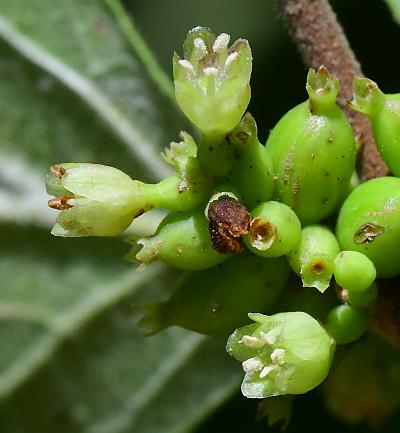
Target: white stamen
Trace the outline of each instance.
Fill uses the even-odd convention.
[[[199,38],[196,38],[193,43],[197,53],[196,53],[200,59],[201,58],[208,54],[208,51],[205,43],[203,39]]]
[[[230,39],[230,35],[229,35],[225,33],[221,33],[216,39],[213,45],[213,51],[216,52],[227,48]]]
[[[208,67],[204,69],[204,74],[207,76],[216,76],[218,72],[218,69],[214,67]]]
[[[229,68],[234,61],[238,58],[238,53],[236,52],[230,54],[228,54],[230,55],[226,58],[224,67],[226,68],[224,69],[229,69]]]
[[[270,345],[274,345],[276,342],[276,336],[271,333],[265,333],[261,331],[260,333],[260,337],[266,344]]]
[[[285,353],[286,353],[284,349],[276,349],[272,352],[271,357],[271,359],[274,364],[278,365],[282,365],[285,361]]]
[[[269,375],[272,371],[276,371],[280,369],[280,367],[275,365],[268,365],[263,368],[259,376],[261,379]]]
[[[189,72],[193,74],[195,74],[195,71],[193,66],[188,60],[184,59],[183,60],[179,60],[179,62],[178,63],[185,69]]]
[[[260,348],[264,346],[265,345],[265,341],[264,341],[259,338],[248,335],[244,335],[246,336],[243,336],[241,342],[242,340],[243,344],[249,347],[254,348]]]
[[[253,372],[261,370],[264,366],[263,362],[259,358],[255,357],[254,358],[250,358],[243,362],[242,363],[242,367],[245,372]]]

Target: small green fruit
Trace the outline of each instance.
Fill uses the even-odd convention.
[[[327,318],[326,328],[328,332],[336,342],[338,344],[347,344],[355,341],[363,335],[367,329],[369,320],[369,316],[364,312],[355,308],[347,303],[343,305],[340,305],[332,309]]]
[[[228,261],[209,269],[199,272],[188,272],[184,274],[178,286],[167,301],[159,303],[140,306],[146,310],[146,316],[140,321],[139,325],[145,328],[151,333],[155,333],[166,327],[176,325],[209,335],[228,334],[235,328],[248,322],[248,312],[256,308],[264,312],[270,312],[286,283],[289,273],[289,269],[284,259],[276,259],[266,260],[248,253],[244,253],[239,256],[235,256]]]
[[[244,238],[244,243],[253,253],[263,257],[277,257],[288,254],[291,251],[296,248],[300,240],[301,234],[301,224],[294,211],[284,204],[274,201],[270,201],[257,206],[251,213],[252,220],[250,222],[248,233]]]
[[[299,242],[295,249],[288,254],[288,259],[291,267],[295,273],[302,277],[303,286],[317,288],[320,292],[324,292],[329,286],[334,269],[334,261],[340,250],[338,243],[333,233],[327,227],[320,225],[313,225],[304,228],[301,232],[301,237]]]
[[[136,255],[136,259],[143,264],[149,264],[154,261],[160,260],[175,268],[183,270],[200,270],[209,268],[223,262],[231,256],[227,254],[221,254],[212,248],[212,243],[208,228],[208,221],[204,214],[204,210],[202,207],[192,211],[174,213],[167,215],[160,225],[155,235],[150,237],[140,239],[136,242],[143,247],[140,250]]]
[[[400,273],[400,179],[395,177],[382,177],[364,182],[351,193],[342,205],[337,222],[336,232],[340,246],[344,250],[358,251],[366,255],[374,264],[377,272],[377,276],[385,278],[394,276]]]
[[[351,127],[345,116],[335,102],[339,87],[337,78],[330,75],[326,68],[322,67],[316,72],[310,70],[307,79],[307,91],[309,95],[309,100],[290,110],[278,123],[271,132],[266,145],[266,150],[272,158],[276,180],[276,193],[277,199],[291,207],[296,213],[303,225],[314,223],[319,221],[330,215],[341,202],[346,191],[355,166],[356,149],[354,135]]]
[[[336,282],[342,287],[350,291],[363,291],[369,288],[375,280],[376,276],[376,271],[373,262],[365,255],[359,252],[353,251],[342,251],[336,258],[334,264],[334,273]]]

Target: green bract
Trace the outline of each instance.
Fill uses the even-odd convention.
[[[227,344],[227,352],[240,361],[246,374],[242,384],[242,393],[248,398],[262,398],[287,394],[302,394],[314,388],[324,380],[328,373],[335,347],[334,341],[314,318],[303,312],[288,312],[267,316],[256,313],[250,313],[249,317],[257,323],[237,329],[230,337]]]
[[[365,114],[370,118],[374,135],[378,149],[383,159],[390,169],[396,176],[400,176],[400,94],[385,94],[379,89],[377,84],[371,80],[366,78],[355,77],[353,83],[353,88],[354,98],[352,102],[352,108]]]
[[[236,327],[248,323],[247,313],[256,308],[264,312],[270,312],[285,284],[290,270],[285,260],[281,259],[268,260],[262,259],[249,253],[244,253],[239,256],[235,256],[226,262],[201,272],[189,272],[185,273],[171,297],[165,302],[143,305],[146,314],[139,324],[151,333],[157,332],[166,327],[176,325],[209,335],[222,334],[226,335]]]
[[[382,177],[365,182],[355,189],[347,198],[341,208],[337,222],[336,232],[341,248],[345,250],[351,250],[361,252],[371,259],[375,266],[378,277],[389,277],[400,274],[400,179],[395,177]]]
[[[265,150],[264,146],[258,141],[257,132],[257,127],[254,119],[250,113],[246,113],[241,120],[239,124],[229,135],[229,141],[233,147],[234,156],[232,169],[229,176],[230,181],[239,190],[242,200],[247,207],[252,208],[263,202],[270,200],[273,194],[274,186],[272,165],[272,161],[270,155]]]
[[[335,102],[339,87],[337,78],[330,75],[325,68],[321,67],[317,72],[310,70],[307,79],[307,91],[309,95],[309,100],[290,110],[278,123],[271,132],[266,145],[266,151],[271,154],[276,178],[276,193],[278,200],[293,208],[303,225],[318,222],[333,212],[341,201],[346,191],[353,172],[355,163],[356,149],[353,131],[345,116]]]
[[[324,292],[328,288],[334,269],[334,261],[339,251],[339,245],[333,233],[327,227],[320,225],[314,225],[304,228],[301,232],[301,236],[300,241],[294,250],[288,254],[288,259],[293,271],[301,277],[304,286],[317,288],[320,292]]]
[[[278,257],[286,254],[293,250],[298,244],[301,236],[301,224],[293,210],[284,204],[273,201],[261,204],[251,212],[252,219],[249,226],[249,233],[244,239],[245,245],[254,253],[263,257]]]
[[[97,164],[79,163],[64,163],[53,166],[46,180],[46,189],[48,193],[57,197],[49,202],[49,206],[61,211],[51,233],[58,236],[72,237],[89,236],[114,236],[127,228],[135,216],[143,212],[147,205],[146,200],[142,193],[142,183],[133,180],[123,172],[114,168]]]
[[[169,214],[163,220],[154,236],[143,238],[136,242],[142,247],[136,256],[137,260],[144,264],[148,264],[156,260],[160,260],[175,268],[185,270],[202,270],[216,265],[226,260],[230,257],[228,254],[221,254],[212,248],[211,238],[208,229],[208,221],[205,216],[203,208],[197,208],[196,210]]]
[[[249,83],[252,69],[252,57],[249,45],[246,40],[240,39],[228,48],[230,36],[224,33],[215,38],[209,29],[202,27],[197,27],[190,31],[184,44],[184,59],[181,59],[175,52],[173,60],[173,71],[175,87],[175,95],[179,105],[187,117],[206,135],[223,135],[231,131],[239,122],[248,105],[250,98],[250,87]]]

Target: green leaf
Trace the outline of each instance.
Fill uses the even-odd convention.
[[[80,239],[70,242],[46,236],[42,231],[8,226],[0,229],[0,235],[6,246],[2,251],[0,274],[4,283],[0,295],[0,385],[2,432],[27,431],[40,433],[58,431],[61,411],[69,419],[62,431],[121,432],[129,431],[154,432],[185,432],[225,399],[238,385],[239,371],[224,353],[224,341],[211,339],[180,329],[171,329],[153,337],[144,337],[135,327],[139,312],[131,305],[146,298],[160,296],[176,278],[176,273],[155,265],[140,274],[119,259],[125,247],[117,239]],[[20,250],[25,240],[29,248]]]
[[[238,369],[224,352],[224,341],[210,339],[181,329],[170,329],[156,336],[147,338],[140,334],[135,325],[140,316],[133,304],[147,300],[165,298],[177,279],[177,273],[155,264],[141,274],[121,259],[128,248],[118,239],[60,239],[50,236],[48,228],[55,219],[55,212],[47,208],[43,182],[48,166],[55,162],[71,161],[94,162],[115,166],[140,179],[157,178],[168,172],[159,155],[161,149],[174,139],[185,124],[151,72],[155,64],[147,61],[129,45],[106,5],[97,0],[58,0],[56,4],[42,0],[0,0],[0,67],[0,415],[2,433],[105,432],[187,432],[226,399],[239,384]]]
[[[166,166],[159,160],[159,152],[166,138],[160,105],[164,109],[172,103],[154,93],[154,87],[146,77],[147,73],[139,61],[134,58],[117,25],[113,23],[106,9],[97,1],[93,0],[88,2],[60,0],[55,8],[51,8],[48,3],[40,0],[19,0],[11,2],[0,0],[0,36],[12,47],[76,94],[107,126],[127,147],[137,161],[156,177],[167,173]],[[43,88],[50,85],[45,82],[37,84]],[[58,30],[54,38],[54,29]],[[40,20],[43,15],[46,19]]]

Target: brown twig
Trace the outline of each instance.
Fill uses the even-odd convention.
[[[362,143],[363,149],[360,160],[361,176],[366,179],[387,175],[388,170],[378,154],[372,134],[369,120],[362,114],[350,109],[348,101],[352,99],[352,82],[354,75],[362,75],[361,68],[331,7],[327,0],[277,0],[280,8],[293,38],[300,51],[307,66],[317,68],[321,65],[325,65],[329,70],[339,78],[341,86],[338,102],[348,117],[353,127],[357,139]]]

